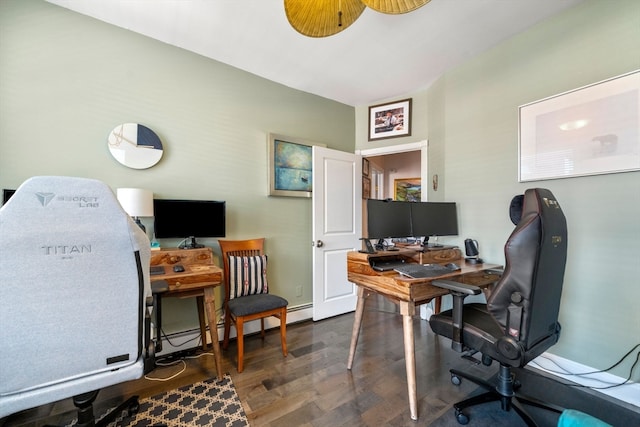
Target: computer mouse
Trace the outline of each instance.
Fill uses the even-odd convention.
[[[460,266],[454,263],[449,263],[445,265],[445,267],[452,271],[456,270],[460,270]]]
[[[184,272],[185,270],[183,266],[181,265],[176,265],[173,267],[173,271],[176,272]]]

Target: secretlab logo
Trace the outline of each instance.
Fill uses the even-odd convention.
[[[53,200],[53,199],[55,195],[54,193],[46,193],[38,192],[37,191],[36,196],[44,208],[45,207]]]
[[[54,193],[37,192],[35,194],[37,198],[40,202],[43,207],[47,207],[54,198],[58,201],[63,202],[68,202],[77,203],[77,206],[81,208],[95,208],[99,207],[98,197],[90,196],[58,196]]]
[[[545,198],[543,198],[543,202],[547,205],[546,206],[551,208],[552,207],[558,209],[560,208],[559,204],[556,200]]]

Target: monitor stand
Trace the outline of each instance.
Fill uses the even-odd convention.
[[[440,244],[436,241],[436,242],[430,244],[428,243],[429,239],[429,236],[425,236],[423,240],[422,245],[425,248],[444,248],[444,245]]]
[[[194,236],[190,236],[187,240],[186,238],[184,243],[178,247],[181,249],[191,249],[204,248],[205,246],[201,244],[198,244],[195,237]],[[187,241],[189,239],[191,240],[188,244]]]
[[[393,247],[387,248],[385,244],[385,239],[382,239],[382,238],[378,240],[375,246],[376,249],[382,251],[399,251],[399,249],[395,247]]]

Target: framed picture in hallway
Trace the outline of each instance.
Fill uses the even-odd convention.
[[[536,101],[519,107],[519,151],[518,178],[520,182],[614,173],[640,170],[640,70]]]
[[[326,144],[320,144],[300,139],[274,134],[269,134],[268,148],[269,180],[269,196],[311,197],[312,189],[312,148],[314,145],[326,147]]]
[[[412,98],[402,100],[390,103],[377,105],[369,107],[369,130],[368,141],[406,136],[411,136],[411,112]]]
[[[421,178],[404,178],[402,179],[394,179],[394,200],[399,201],[421,202]]]

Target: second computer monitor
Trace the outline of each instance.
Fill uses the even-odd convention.
[[[455,202],[420,202],[416,203],[411,203],[411,214],[412,236],[417,237],[444,236],[451,236],[458,235],[457,211]]]

